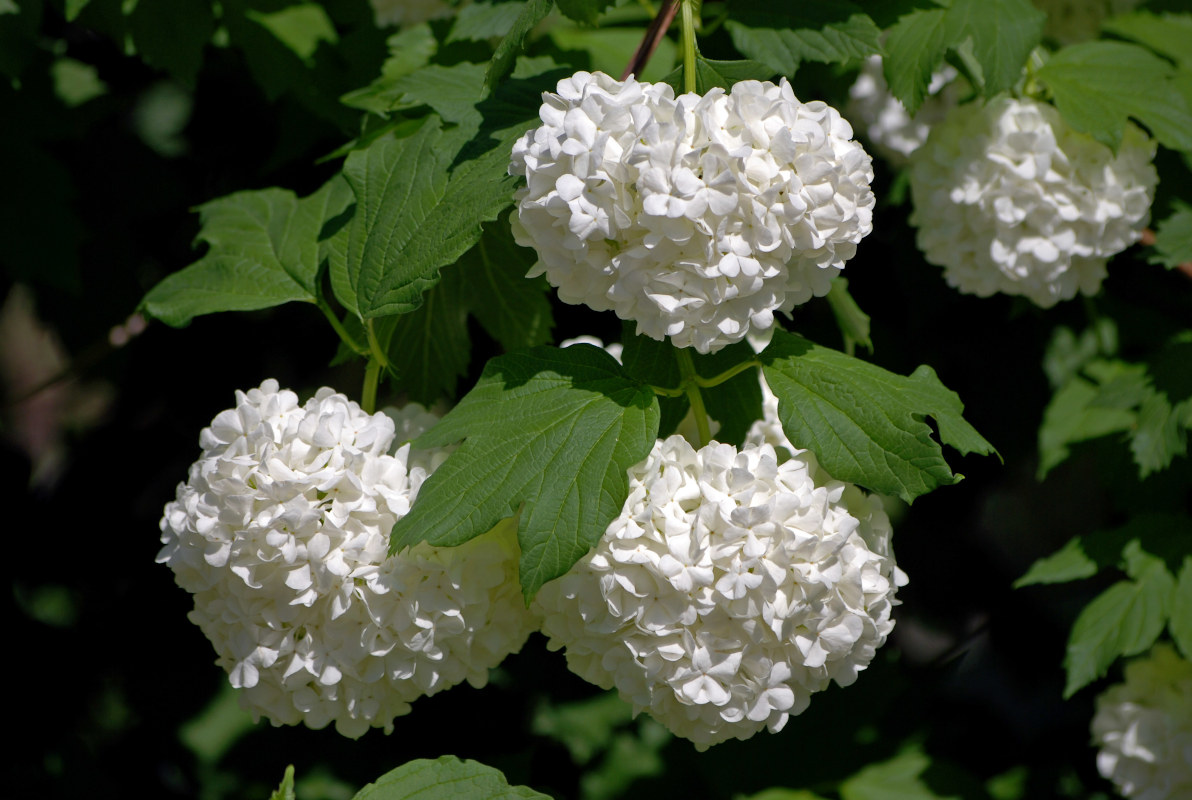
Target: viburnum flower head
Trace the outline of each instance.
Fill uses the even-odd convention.
[[[957,103],[960,90],[957,71],[946,64],[933,75],[922,103],[913,118],[891,92],[883,74],[883,58],[877,54],[866,59],[856,80],[849,90],[850,99],[846,109],[847,117],[858,124],[868,142],[891,163],[900,166],[906,165],[910,155],[924,143],[932,127],[939,123]]]
[[[364,413],[356,403],[326,387],[301,406],[296,395],[268,379],[258,388],[236,394],[236,406],[218,414],[200,436],[202,453],[160,520],[163,546],[156,560],[171,566],[178,584],[195,596],[190,616],[210,640],[244,708],[279,725],[303,723],[315,729],[333,722],[340,733],[356,738],[373,726],[392,730],[394,717],[410,712],[409,702],[465,681],[481,687],[490,668],[521,647],[533,626],[517,583],[517,547],[513,530],[494,530],[457,548],[434,548],[424,543],[388,558],[389,530],[408,512],[424,479],[445,457],[442,451],[413,451],[408,443],[388,455],[397,428],[410,439],[436,419],[415,403],[391,416]]]
[[[1051,104],[1002,96],[985,103],[976,102],[955,108],[931,133],[926,144],[912,155],[911,187],[914,209],[909,221],[918,227],[917,243],[929,262],[943,267],[946,281],[960,291],[984,297],[997,292],[1025,296],[1043,308],[1081,294],[1095,294],[1105,277],[1107,260],[1137,240],[1146,223],[1158,178],[1152,162],[1157,147],[1142,131],[1128,122],[1118,153],[1069,127]]]
[[[614,79],[601,73],[580,72],[558,83],[558,93],[545,93],[540,126],[526,133],[513,147],[510,174],[526,176],[512,221],[516,241],[536,250],[539,258],[530,275],[545,274],[565,302],[613,311],[623,319],[635,321],[641,334],[707,353],[742,339],[750,330],[770,328],[774,314],[823,295],[872,225],[871,161],[837,111],[821,102],[801,103],[786,83],[744,81],[725,91],[675,96],[669,85]]]
[[[681,435],[658,441],[647,459],[629,470],[629,497],[597,546],[566,575],[543,586],[535,600],[551,650],[564,648],[570,669],[603,688],[615,687],[622,697],[701,749],[734,737],[744,739],[765,728],[776,732],[807,707],[811,696],[833,680],[847,686],[868,665],[894,625],[890,617],[896,586],[906,581],[893,564],[888,517],[857,488],[831,479],[817,482],[815,458],[804,450],[780,465],[771,445],[736,447],[714,442],[697,451]]]
[[[1097,766],[1102,776],[1112,781],[1123,797],[1144,800],[1175,800],[1192,797],[1192,662],[1182,658],[1170,645],[1159,643],[1147,655],[1126,664],[1124,682],[1111,687],[1098,697],[1091,727],[1095,745],[1099,747]]]

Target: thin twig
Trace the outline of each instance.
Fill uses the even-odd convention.
[[[680,0],[663,0],[662,6],[650,25],[637,49],[622,75],[620,80],[627,80],[630,76],[640,74],[643,70],[672,23],[679,9]]]

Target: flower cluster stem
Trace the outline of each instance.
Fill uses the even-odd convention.
[[[700,441],[699,446],[704,448],[711,440],[710,428],[706,410],[699,387],[700,379],[695,369],[693,359],[687,350],[677,347],[675,351],[681,375],[681,385],[687,394],[694,416]]]
[[[381,370],[389,368],[389,363],[377,337],[373,320],[369,319],[364,323],[368,339],[370,356],[365,373],[361,406],[363,410],[370,414],[375,412],[377,392]]]
[[[314,301],[341,340],[354,352],[360,355],[368,355],[368,349],[358,342],[347,330],[324,298],[320,294]]]
[[[688,93],[697,93],[698,89],[696,70],[696,57],[697,53],[696,38],[696,11],[700,0],[680,0],[682,6],[681,11],[681,25],[683,56],[684,91]]]

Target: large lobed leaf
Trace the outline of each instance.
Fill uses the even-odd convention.
[[[210,249],[200,260],[166,278],[150,290],[142,302],[142,309],[149,315],[176,327],[188,324],[194,316],[222,311],[262,309],[290,301],[313,301],[317,294],[316,279],[320,262],[320,238],[325,221],[342,213],[353,200],[344,180],[337,176],[309,197],[299,200],[292,192],[276,188],[232,194],[200,206],[201,229],[196,241],[208,243]]]
[[[485,798],[489,800],[532,800],[539,797],[545,800],[550,797],[523,786],[509,785],[506,778],[499,770],[476,761],[462,760],[454,756],[442,756],[436,759],[420,759],[409,762],[383,775],[374,783],[368,784],[355,795],[353,800],[457,800],[461,798]]]
[[[477,384],[443,420],[415,442],[420,448],[464,442],[426,482],[411,512],[394,526],[390,545],[393,552],[422,541],[445,546],[458,545],[492,528],[496,523],[519,512],[520,575],[524,596],[531,599],[542,584],[563,574],[597,542],[611,520],[619,513],[628,491],[627,469],[646,458],[656,438],[659,420],[658,406],[650,387],[628,377],[613,358],[597,347],[579,345],[564,349],[541,347],[502,356],[490,361]]]
[[[794,445],[812,450],[825,470],[836,479],[857,483],[879,493],[896,495],[909,502],[941,485],[954,484],[963,477],[953,473],[943,457],[941,445],[934,440],[926,418],[931,417],[938,428],[940,441],[966,453],[993,454],[997,451],[961,415],[964,407],[957,395],[942,385],[931,368],[923,365],[907,378],[777,329],[772,342],[761,355],[766,380],[779,401],[779,416],[787,435]]]
[[[765,64],[776,72],[789,76],[793,75],[802,61],[834,63],[857,59],[880,52],[880,29],[859,6],[849,2],[802,2],[792,5],[776,3],[771,0],[735,0],[729,7],[730,17],[725,24],[737,49],[748,58]]]

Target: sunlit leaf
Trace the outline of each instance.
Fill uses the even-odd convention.
[[[442,756],[434,760],[422,759],[409,762],[381,776],[376,782],[368,784],[355,795],[353,800],[459,800],[463,798],[484,798],[488,800],[549,800],[549,796],[537,792],[525,786],[510,786],[501,771],[475,761],[459,759],[453,756]]]

